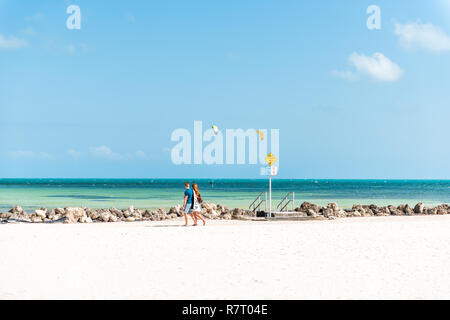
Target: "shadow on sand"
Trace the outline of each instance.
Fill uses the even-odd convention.
[[[152,226],[147,226],[145,227],[154,228],[168,228],[172,227],[177,228],[181,228],[196,227],[191,225],[187,227],[183,225],[156,225]]]

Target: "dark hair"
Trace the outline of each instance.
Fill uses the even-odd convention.
[[[192,186],[192,188],[194,191],[197,197],[199,203],[202,203],[203,201],[203,200],[199,191],[198,186],[195,182],[194,182]]]

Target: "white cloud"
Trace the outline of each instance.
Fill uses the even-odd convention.
[[[142,150],[138,150],[134,153],[130,152],[122,154],[114,152],[108,147],[106,146],[99,146],[97,147],[90,147],[89,149],[92,156],[109,160],[128,160],[139,159],[141,160],[145,159],[149,159],[148,158],[147,154],[143,151]]]
[[[84,43],[81,43],[80,46],[81,51],[86,52],[90,51],[90,49],[88,45]]]
[[[67,52],[67,53],[71,54],[71,55],[76,53],[76,48],[74,44],[70,44],[66,46],[64,46],[64,48]]]
[[[133,152],[128,152],[122,155],[122,158],[125,160],[148,160],[149,158],[145,152],[141,150],[137,150],[136,152],[132,153]]]
[[[113,160],[123,159],[122,155],[113,152],[109,147],[105,146],[100,146],[98,147],[90,147],[89,149],[91,154],[95,157]]]
[[[44,160],[48,159],[53,158],[53,156],[45,152],[36,152],[25,150],[19,150],[17,151],[13,151],[8,153],[8,156],[13,159],[35,159]]]
[[[4,35],[0,34],[0,48],[9,49],[16,49],[24,47],[25,47],[29,44],[24,40],[19,38],[13,37],[15,36],[5,37]]]
[[[141,150],[139,150],[135,152],[136,157],[142,159],[146,159],[147,157],[147,156],[145,152]]]
[[[81,153],[73,149],[69,149],[67,152],[69,156],[73,157],[74,158],[79,158],[81,155]]]
[[[25,21],[30,22],[39,22],[43,21],[45,17],[43,13],[39,12],[38,12],[34,14],[35,15],[25,17]]]
[[[103,146],[94,147],[90,147],[89,150],[90,154],[94,157],[109,160],[131,160],[136,159],[141,160],[145,160],[150,159],[145,152],[141,150],[138,150],[133,153],[129,153],[121,154],[114,152],[108,147],[103,145]],[[8,157],[14,160],[22,159],[39,160],[44,160],[56,158],[53,155],[45,152],[37,152],[26,150],[18,150],[6,153]],[[82,153],[74,149],[67,150],[67,155],[75,159],[82,157]]]
[[[397,23],[395,26],[395,33],[399,38],[400,44],[406,48],[411,49],[421,48],[433,52],[441,52],[450,51],[450,37],[440,28],[429,23],[423,24],[419,22],[414,23],[402,24]]]
[[[50,51],[55,54],[73,55],[77,55],[86,54],[93,51],[93,48],[92,48],[85,43],[64,43],[66,44],[56,42],[52,40],[47,40],[45,43],[45,47]]]
[[[36,32],[33,27],[28,27],[24,29],[21,32],[26,35],[31,36],[37,35],[36,34]]]
[[[373,54],[372,56],[368,56],[361,54],[355,53],[351,54],[349,58],[350,63],[361,73],[368,75],[374,79],[380,81],[385,81],[390,82],[399,80],[403,74],[403,70],[395,63],[381,53],[378,52]]]
[[[136,24],[136,17],[134,16],[135,15],[129,12],[128,11],[125,15],[127,21],[128,21],[134,24],[135,22]]]
[[[334,70],[330,72],[332,75],[349,81],[356,81],[360,79],[360,77],[358,74],[351,71],[342,71]]]

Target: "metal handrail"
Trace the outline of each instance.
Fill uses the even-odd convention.
[[[294,192],[289,192],[281,201],[277,206],[277,210],[279,210],[280,212],[284,212],[283,211],[291,202],[294,203]],[[293,197],[292,199],[288,199],[290,195],[293,195]],[[288,201],[285,203],[284,203],[287,199]]]
[[[261,197],[264,193],[265,192],[261,192],[255,200],[249,207],[252,207]]]
[[[281,201],[277,206],[277,209],[279,209],[288,198],[292,193],[293,192],[289,192]]]
[[[265,200],[261,200],[258,205],[254,207],[254,212],[256,212],[260,207]]]
[[[265,192],[261,192],[255,200],[249,207],[249,209],[255,212],[261,205],[262,203],[266,201],[267,200],[262,200],[261,198],[264,193],[265,195]],[[257,204],[259,205],[255,205],[258,201],[261,201]],[[253,210],[252,208],[253,206]]]
[[[287,202],[286,203],[280,210],[280,212],[283,212],[286,207],[293,201],[291,200],[290,200]]]

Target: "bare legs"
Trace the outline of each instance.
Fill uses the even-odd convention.
[[[195,220],[195,225],[197,225],[197,218],[198,218],[203,222],[203,226],[207,225],[206,224],[206,223],[205,219],[198,213],[200,212],[194,212],[193,217]]]
[[[188,215],[192,218],[194,222],[194,226],[197,226],[197,218],[201,220],[203,222],[203,226],[207,225],[206,224],[206,220],[198,213],[200,212],[194,212],[193,214],[184,214],[185,222],[185,226],[187,227],[189,225],[188,220]]]
[[[185,219],[185,225],[187,228],[188,224],[188,214],[185,213],[184,215]],[[197,225],[197,221],[195,217],[195,215],[191,214],[189,214],[194,221],[194,225]]]

